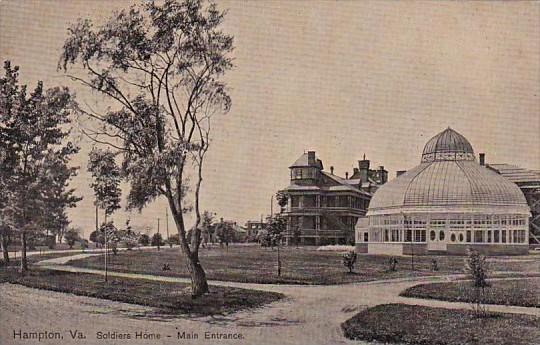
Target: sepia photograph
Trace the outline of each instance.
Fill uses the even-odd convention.
[[[124,344],[265,345],[540,345],[540,1],[154,0],[0,0],[0,345],[120,345]]]

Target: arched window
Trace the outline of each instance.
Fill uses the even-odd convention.
[[[439,240],[442,241],[445,239],[445,235],[444,231],[440,231],[439,234]]]
[[[459,242],[463,242],[464,238],[463,234],[461,232],[459,235]]]
[[[435,240],[436,236],[435,230],[434,232],[433,229],[430,233],[430,240],[433,241]]]
[[[456,241],[456,235],[455,234],[451,234],[451,241],[454,242]]]

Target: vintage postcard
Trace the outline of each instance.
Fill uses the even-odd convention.
[[[0,345],[244,344],[277,345],[391,344],[402,345],[540,345],[540,1],[122,0],[0,0],[0,287]]]

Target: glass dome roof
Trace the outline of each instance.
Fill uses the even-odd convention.
[[[449,127],[448,128],[430,139],[425,145],[422,156],[422,162],[426,162],[438,160],[474,160],[474,152],[472,146],[465,137]]]
[[[395,210],[431,207],[445,208],[498,207],[510,206],[525,213],[529,211],[525,198],[519,187],[500,175],[482,166],[475,161],[472,146],[463,136],[449,128],[428,141],[423,151],[421,164],[380,187],[373,196],[370,203],[368,215],[391,209]]]

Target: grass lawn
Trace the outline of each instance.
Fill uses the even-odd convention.
[[[496,280],[490,282],[491,286],[485,289],[485,304],[491,304],[510,305],[530,307],[540,307],[540,278],[530,278],[528,279]],[[400,296],[443,300],[461,302],[472,302],[474,297],[474,289],[470,281],[457,281],[455,282],[423,284],[412,287],[402,292]]]
[[[166,282],[159,282],[148,280],[110,277],[108,284],[104,284],[104,277],[100,275],[62,272],[38,269],[31,270],[24,276],[20,276],[15,268],[2,268],[0,272],[0,283],[5,282],[23,285],[29,287],[117,301],[147,306],[156,308],[160,313],[169,314],[188,314],[196,316],[201,316],[230,313],[244,309],[259,307],[278,300],[285,296],[278,293],[226,287],[210,286],[210,293],[199,298],[192,300],[190,285],[186,284]]]
[[[342,329],[346,337],[350,339],[391,343],[423,345],[452,345],[456,344],[465,345],[526,345],[538,344],[540,337],[540,319],[533,316],[509,314],[498,314],[483,318],[475,318],[469,310],[452,310],[400,304],[387,304],[377,306],[361,312],[342,324]]]
[[[397,272],[388,272],[388,256],[374,255],[359,255],[355,268],[355,274],[348,274],[342,263],[342,252],[317,251],[315,247],[285,247],[281,248],[282,268],[282,277],[277,277],[277,250],[255,246],[232,246],[227,250],[222,248],[200,249],[200,259],[209,279],[231,281],[262,283],[311,284],[336,284],[406,277],[413,275],[426,275],[456,273],[462,273],[464,258],[452,256],[415,256],[415,270],[413,274],[409,257],[398,257]],[[160,250],[135,250],[121,252],[116,256],[110,256],[110,269],[114,271],[131,272],[183,277],[189,276],[183,256],[178,248]],[[70,262],[75,266],[102,269],[104,256],[97,256]],[[440,271],[431,272],[431,262],[436,258]],[[163,263],[169,263],[172,271],[162,271]],[[518,262],[513,265],[517,270]]]
[[[399,258],[398,268],[397,272],[388,272],[388,263],[389,257],[359,255],[354,274],[349,274],[347,269],[342,265],[342,253],[336,252],[318,251],[313,247],[283,247],[280,251],[282,263],[282,277],[277,277],[277,250],[255,246],[231,246],[228,250],[223,248],[201,249],[200,254],[200,259],[206,271],[208,279],[257,283],[316,284],[334,284],[404,277],[411,275],[411,267],[408,258]],[[124,251],[115,256],[110,256],[110,269],[114,271],[131,272],[183,277],[189,276],[183,255],[178,248],[155,250],[140,250]],[[461,270],[463,259],[447,257],[440,260],[439,265],[441,272],[453,272]],[[103,256],[96,256],[70,262],[73,266],[103,269]],[[430,269],[431,258],[419,258],[415,262],[416,275],[434,274]],[[172,271],[162,271],[163,263],[169,263]]]

